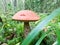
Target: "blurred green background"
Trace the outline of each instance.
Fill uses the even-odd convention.
[[[23,34],[24,32],[24,23],[19,21],[16,21],[12,20],[12,16],[17,12],[23,10],[31,10],[37,13],[38,15],[39,17],[40,15],[40,20],[39,20],[35,22],[30,22],[30,26],[31,30],[35,28],[36,25],[37,27],[38,23],[40,23],[43,19],[44,21],[44,19],[47,15],[48,17],[50,13],[51,14],[52,11],[60,7],[60,0],[0,0],[0,19],[1,17],[0,22],[0,45],[4,43],[8,44],[9,45],[18,45],[22,43],[23,41],[23,39],[25,39]],[[57,15],[56,17],[47,24],[48,25],[43,28],[43,29],[35,39],[33,40],[32,41],[30,45],[35,45],[36,41],[44,34],[42,33],[47,33],[47,36],[42,40],[40,45],[53,45],[57,40],[57,35],[59,38],[59,36],[60,32],[55,30],[59,30],[60,28],[60,15]],[[58,39],[59,41],[60,38]]]

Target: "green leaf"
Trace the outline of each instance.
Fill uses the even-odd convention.
[[[48,34],[44,34],[43,32],[43,34],[40,38],[35,45],[40,45],[40,44],[42,41],[47,35]]]
[[[40,45],[42,41],[51,31],[52,30],[47,30],[47,31],[43,33],[39,40],[37,41],[35,45]]]
[[[57,37],[57,41],[58,43],[56,44],[60,45],[60,29],[58,25],[56,28],[56,32],[55,30]]]
[[[48,22],[49,24],[50,19],[51,20],[56,16],[60,14],[60,8],[59,8],[55,10],[49,15],[50,16],[45,17],[43,21],[38,24],[28,35],[24,40],[21,45],[29,45],[31,41],[35,38],[35,35],[36,37],[39,33],[44,27],[45,26],[46,26]]]

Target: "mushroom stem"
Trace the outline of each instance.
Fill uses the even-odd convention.
[[[26,37],[30,31],[30,29],[29,22],[24,22],[24,37]]]

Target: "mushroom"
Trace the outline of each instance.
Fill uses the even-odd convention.
[[[37,16],[37,14],[30,10],[23,10],[18,12],[12,17],[12,19],[20,21],[23,21],[24,23],[24,37],[28,36],[27,35],[30,31],[29,21],[30,22],[39,20],[39,16]]]

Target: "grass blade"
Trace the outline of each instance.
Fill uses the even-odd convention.
[[[40,44],[42,41],[47,35],[48,34],[43,34],[40,38],[35,45],[40,45]]]
[[[37,41],[35,45],[40,45],[42,41],[51,31],[52,30],[47,30],[47,31],[43,33],[39,40]]]
[[[50,22],[49,21],[53,19],[55,16],[59,15],[60,11],[60,8],[59,8],[55,10],[49,15],[50,16],[45,17],[43,21],[38,24],[28,35],[24,40],[21,45],[29,45],[29,44],[35,37],[35,35],[36,37],[39,33],[44,27],[44,26],[48,25],[46,24]]]

